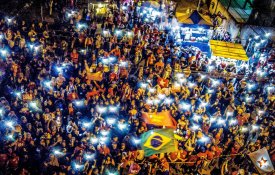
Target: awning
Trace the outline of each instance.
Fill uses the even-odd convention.
[[[228,42],[214,40],[210,40],[210,45],[211,51],[213,56],[222,57],[230,59],[240,60],[243,61],[248,61],[249,59],[247,55],[246,56],[246,52],[241,44],[237,44]]]

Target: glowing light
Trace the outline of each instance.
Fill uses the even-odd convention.
[[[136,144],[138,144],[142,141],[139,139],[135,139],[134,137],[133,142]]]
[[[275,89],[273,86],[267,86],[266,89],[267,87],[267,91],[271,91]]]
[[[106,143],[106,142],[108,138],[109,137],[100,137],[99,142],[102,143]]]
[[[105,113],[107,110],[107,108],[102,106],[100,108],[98,105],[97,110],[99,113]]]
[[[265,113],[266,112],[262,110],[258,110],[258,114],[261,115]]]
[[[75,169],[79,170],[80,169],[85,166],[83,165],[82,165],[75,163]]]
[[[126,6],[122,6],[123,11],[124,10],[127,10],[127,7]]]
[[[132,36],[134,34],[132,32],[128,31],[127,34],[128,36]]]
[[[206,102],[201,102],[200,106],[203,107],[205,107],[209,104]]]
[[[246,99],[246,102],[250,102],[252,99],[252,97],[246,97],[245,101]]]
[[[204,79],[208,76],[201,74],[200,74],[200,78],[203,79]]]
[[[149,99],[147,99],[146,102],[148,104],[153,104],[153,100]]]
[[[57,72],[62,73],[63,67],[56,67]]]
[[[201,116],[196,114],[193,116],[194,121],[195,120],[200,120],[201,118]]]
[[[39,46],[37,46],[34,48],[36,52],[37,51],[39,51],[37,50],[41,47]]]
[[[147,86],[147,84],[145,83],[141,83],[141,85],[140,86],[145,89]]]
[[[210,118],[210,123],[212,123],[216,121],[218,119],[214,118]]]
[[[225,123],[225,120],[220,118],[217,120],[217,124],[221,125]]]
[[[210,94],[211,94],[215,91],[213,89],[209,89],[206,91]]]
[[[31,101],[33,102],[30,102],[30,107],[37,109],[37,103],[35,101]]]
[[[3,113],[3,109],[0,109],[0,115],[4,114]]]
[[[78,29],[81,29],[87,27],[85,26],[87,25],[78,23],[77,26]]]
[[[110,57],[108,58],[110,63],[111,62],[112,62],[116,60],[116,58],[114,57]]]
[[[159,16],[160,14],[161,13],[157,11],[153,11],[152,14],[152,16]]]
[[[74,101],[74,102],[76,106],[80,106],[84,105],[84,101],[82,100],[78,100]]]
[[[187,103],[181,103],[180,106],[181,109],[188,110],[191,108],[191,105]]]
[[[116,119],[112,118],[107,118],[106,122],[110,125],[114,124],[116,121]]]
[[[103,30],[103,34],[106,35],[108,34],[108,31],[107,30]]]
[[[4,57],[7,53],[7,51],[5,50],[1,50],[1,53]]]
[[[20,98],[21,98],[22,93],[20,92],[15,92],[15,95]]]
[[[51,82],[52,81],[46,81],[48,82],[44,82],[45,86],[48,88],[52,89]]]
[[[259,129],[259,126],[255,125],[252,125],[252,131],[255,131]]]
[[[233,116],[233,112],[227,112],[226,115],[229,116]]]
[[[100,132],[103,136],[107,136],[109,133],[109,131],[103,130]]]
[[[154,88],[149,88],[149,92],[152,93],[153,93],[157,90]]]
[[[30,49],[33,49],[34,45],[32,44],[29,45]]]
[[[109,63],[109,59],[102,59],[103,64],[108,64]]]
[[[122,130],[126,129],[127,125],[122,123],[119,123],[118,126],[119,129]]]
[[[204,136],[198,140],[201,142],[206,142],[210,140],[210,138],[206,136]]]
[[[7,137],[11,140],[13,140],[14,139],[12,134],[9,134]]]
[[[250,89],[254,88],[255,86],[255,84],[247,84],[247,88]]]
[[[184,77],[184,74],[182,73],[178,73],[177,72],[176,77],[179,79]]]
[[[192,88],[196,86],[196,84],[191,82],[189,82],[188,85],[189,88]]]
[[[10,23],[12,22],[12,18],[7,18],[7,22]]]
[[[229,121],[229,125],[236,125],[238,123],[236,119],[232,119]]]
[[[269,37],[271,34],[272,33],[267,33],[266,32],[265,37]]]
[[[261,37],[257,35],[253,38],[255,39],[256,39],[256,40],[260,38]]]
[[[164,104],[171,104],[173,101],[174,100],[170,98],[166,98],[164,102],[166,103]]]
[[[117,35],[120,35],[122,33],[120,32],[122,31],[119,30],[115,31],[116,36]]]
[[[242,127],[241,130],[241,132],[247,132],[248,130],[248,128],[246,127]]]
[[[210,72],[215,69],[215,66],[208,66],[208,71]]]
[[[158,99],[154,99],[153,102],[155,104],[159,104],[160,102],[160,100]]]
[[[167,96],[164,94],[158,94],[158,98],[162,100],[163,99]]]
[[[94,137],[90,139],[92,144],[94,144],[98,143],[98,138],[94,138]]]
[[[95,155],[93,154],[86,154],[84,155],[85,159],[90,160],[95,158]]]
[[[4,124],[7,126],[11,128],[15,127],[14,126],[14,123],[12,121],[8,121]]]
[[[63,155],[63,153],[62,152],[58,150],[54,150],[53,153],[56,155]]]
[[[110,112],[117,112],[118,108],[119,107],[114,106],[110,106],[109,108]]]
[[[84,122],[83,125],[86,129],[87,128],[91,126],[91,123],[89,122]]]
[[[123,67],[125,67],[129,64],[125,61],[120,61],[119,65]]]
[[[188,81],[184,78],[180,78],[182,79],[179,79],[179,82],[182,84],[187,82]]]
[[[198,130],[200,127],[199,126],[194,124],[191,128],[193,130]]]
[[[219,80],[212,79],[212,83],[214,87],[219,85],[220,84]]]

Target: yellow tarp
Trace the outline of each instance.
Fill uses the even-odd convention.
[[[214,40],[210,40],[210,46],[213,56],[215,56],[227,58],[233,59],[237,60],[248,61],[249,58],[247,57],[246,52],[241,44],[237,44],[228,42]]]

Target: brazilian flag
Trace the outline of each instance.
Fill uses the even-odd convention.
[[[156,129],[145,132],[141,137],[141,145],[146,157],[148,157],[154,154],[165,153],[173,152],[177,151],[177,143],[174,137],[174,129]]]

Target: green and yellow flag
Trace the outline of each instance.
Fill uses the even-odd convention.
[[[144,133],[141,137],[141,144],[145,154],[145,157],[148,157],[154,154],[165,153],[173,152],[177,151],[177,142],[174,137],[174,130],[172,129],[154,129],[156,130],[151,130]]]

